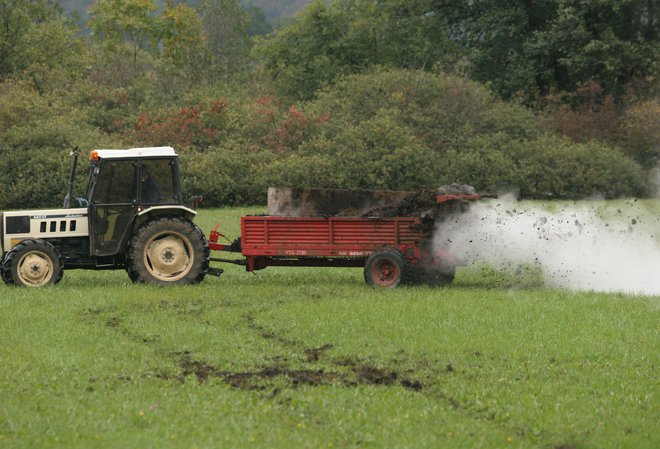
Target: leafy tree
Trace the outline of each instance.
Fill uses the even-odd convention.
[[[451,30],[452,38],[464,46],[474,67],[474,75],[478,80],[491,84],[494,89],[506,98],[521,95],[529,101],[554,91],[574,91],[579,85],[595,80],[602,86],[605,94],[622,93],[624,86],[632,80],[642,78],[655,72],[659,54],[657,5],[651,0],[515,0],[507,2],[496,0],[481,0],[469,2],[456,2],[448,0],[436,0],[437,11],[444,17]]]
[[[213,70],[219,75],[227,76],[244,68],[246,64],[246,59],[249,52],[249,41],[247,33],[248,23],[248,16],[236,0],[200,0],[198,8],[207,39],[209,49],[213,62]]]
[[[575,92],[559,95],[546,96],[543,114],[545,118],[544,123],[550,130],[570,138],[576,142],[587,142],[591,140],[597,140],[612,143],[616,142],[621,132],[620,127],[620,119],[621,113],[614,100],[613,95],[603,95],[601,86],[594,81],[578,86]]]
[[[322,2],[317,1],[306,7],[294,24],[277,33],[272,39],[258,41],[256,55],[264,60],[265,68],[274,81],[280,94],[292,98],[310,98],[317,89],[345,71],[344,63],[339,60],[349,55],[351,49],[343,47],[340,41],[343,18],[332,12],[329,6]]]
[[[332,82],[337,76],[361,71],[368,67],[379,65],[409,68],[431,68],[436,64],[447,60],[452,53],[452,47],[434,11],[430,0],[400,0],[385,2],[358,0],[338,0],[329,5],[321,0],[317,0],[306,7],[290,26],[278,32],[270,39],[261,39],[256,53],[264,62],[265,69],[272,78],[281,94],[294,99],[310,99],[319,88]]]
[[[0,0],[0,79],[10,75],[19,75],[28,77],[34,81],[38,89],[43,92],[45,88],[44,83],[61,71],[71,75],[79,72],[86,62],[84,48],[81,40],[75,36],[77,31],[62,15],[61,10],[48,0]]]
[[[251,5],[246,7],[246,11],[249,18],[249,23],[248,27],[247,32],[249,36],[264,35],[269,33],[273,31],[273,27],[268,21],[265,15],[263,8],[255,5]]]
[[[105,51],[111,54],[117,52],[121,53],[127,49],[130,53],[130,57],[133,67],[137,67],[138,55],[144,51],[156,50],[160,32],[158,20],[155,14],[158,5],[152,0],[99,0],[90,13],[89,26],[94,37]]]
[[[185,78],[192,82],[197,81],[203,77],[205,67],[209,67],[210,59],[207,37],[202,26],[202,20],[194,9],[182,3],[176,5],[168,4],[161,15],[160,20],[163,52],[162,56],[165,61],[173,66],[177,75]]]

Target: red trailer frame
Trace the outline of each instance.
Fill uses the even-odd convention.
[[[226,245],[218,243],[219,237],[223,236],[216,225],[209,238],[210,250],[240,253],[246,258],[238,260],[210,258],[214,261],[245,265],[248,272],[272,266],[364,267],[365,280],[371,285],[393,287],[406,280],[420,280],[433,284],[444,284],[452,281],[455,273],[455,266],[463,265],[450,255],[433,249],[432,240],[433,230],[418,217],[294,217],[272,216],[242,216],[241,221],[241,236],[239,244]],[[437,204],[473,201],[486,196],[476,195],[442,195],[437,197]]]

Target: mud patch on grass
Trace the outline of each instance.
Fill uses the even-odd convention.
[[[413,377],[413,372],[409,370],[405,371],[401,371],[388,368],[384,368],[376,367],[369,363],[357,359],[345,358],[336,359],[331,362],[334,366],[349,368],[353,375],[354,381],[354,385],[369,385],[398,386],[415,391],[420,391],[424,389],[424,385],[422,381]]]
[[[421,382],[417,380],[410,380],[404,377],[402,378],[398,372],[386,369],[377,368],[369,365],[362,366],[357,366],[354,371],[357,377],[359,383],[362,383],[374,385],[384,385],[389,386],[398,384],[404,387],[413,389],[417,391],[421,390],[423,386]]]
[[[281,365],[263,366],[253,371],[239,371],[235,372],[220,369],[203,361],[193,359],[190,351],[183,351],[169,354],[176,359],[182,370],[178,380],[184,380],[186,376],[194,375],[201,384],[212,378],[218,378],[235,389],[248,390],[263,390],[272,386],[278,379],[294,388],[301,386],[317,386],[326,385],[336,382],[339,377],[338,373],[327,372],[322,369],[294,369]]]
[[[327,385],[340,385],[350,387],[366,385],[387,386],[398,386],[415,391],[421,391],[424,386],[421,381],[409,378],[408,375],[391,370],[378,368],[353,362],[349,365],[350,370],[302,369],[280,364],[261,366],[254,370],[246,371],[233,371],[223,370],[204,361],[193,358],[191,351],[183,351],[170,354],[176,361],[182,372],[175,378],[183,382],[187,376],[194,376],[200,384],[215,378],[227,384],[232,388],[242,390],[279,390],[280,386],[294,388],[305,386],[317,387]]]
[[[398,386],[415,391],[421,391],[425,385],[418,379],[412,377],[412,371],[402,372],[392,369],[374,367],[373,365],[357,359],[348,358],[330,359],[326,358],[326,352],[334,347],[332,344],[327,343],[315,348],[307,348],[299,341],[281,335],[257,323],[253,315],[247,315],[246,320],[249,328],[258,332],[262,338],[276,341],[286,347],[295,348],[304,354],[303,363],[317,363],[322,361],[331,366],[333,371],[323,373],[332,377],[332,382],[338,382],[346,386],[370,385],[387,386]],[[397,361],[393,361],[392,365],[397,365]]]

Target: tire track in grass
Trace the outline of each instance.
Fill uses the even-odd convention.
[[[277,378],[283,378],[287,380],[291,387],[327,385],[338,381],[338,374],[326,372],[322,369],[293,369],[281,364],[264,365],[253,371],[234,371],[222,370],[201,360],[193,358],[190,351],[169,353],[175,360],[182,371],[180,380],[184,380],[186,376],[194,375],[201,384],[214,377],[220,379],[234,389],[247,390],[267,390]]]
[[[246,326],[264,339],[272,341],[301,355],[302,368],[293,368],[286,357],[273,354],[273,363],[256,366],[253,370],[239,371],[223,370],[196,356],[189,350],[169,351],[161,345],[159,336],[142,335],[126,326],[123,318],[114,308],[106,310],[100,309],[86,309],[83,313],[83,321],[98,323],[134,342],[150,346],[158,353],[165,354],[181,370],[175,375],[160,372],[154,373],[145,373],[143,377],[184,383],[188,377],[193,376],[201,384],[217,379],[236,390],[269,392],[268,398],[274,398],[285,388],[293,389],[337,385],[349,388],[364,386],[398,387],[442,401],[454,410],[472,419],[488,422],[518,438],[525,439],[532,435],[537,439],[542,439],[543,430],[534,431],[526,426],[512,423],[510,419],[485,406],[458,399],[444,388],[441,379],[467,373],[456,368],[450,363],[441,368],[429,360],[417,361],[407,359],[404,352],[400,351],[402,357],[389,361],[393,364],[411,363],[413,367],[402,371],[386,367],[378,367],[368,361],[358,358],[329,356],[328,352],[334,348],[333,343],[326,343],[318,347],[308,347],[301,341],[289,337],[258,323],[254,312],[248,312],[243,317]],[[554,449],[571,449],[575,447],[571,444],[546,444]],[[117,378],[128,383],[133,377],[121,374]],[[329,365],[330,369],[316,367],[320,363]]]
[[[375,367],[364,362],[346,359],[342,360],[331,359],[326,361],[334,368],[333,376],[336,370],[342,375],[339,379],[344,386],[372,385],[398,386],[415,391],[420,391],[423,387],[422,381],[409,378],[410,373],[402,373],[392,370]],[[316,363],[326,358],[324,354],[335,346],[329,343],[324,344],[317,348],[308,348],[301,342],[282,335],[257,323],[253,313],[247,313],[244,318],[248,327],[257,333],[263,338],[269,340],[274,340],[283,346],[290,348],[304,356],[304,363]],[[352,376],[345,372],[347,367]]]
[[[249,328],[253,330],[265,339],[275,341],[282,345],[305,355],[305,363],[327,362],[335,369],[348,369],[349,373],[337,379],[345,387],[355,387],[360,385],[397,386],[434,398],[447,404],[454,410],[472,419],[491,423],[515,437],[524,440],[532,435],[539,439],[544,431],[534,431],[530,427],[511,422],[510,418],[503,416],[486,406],[460,400],[442,388],[441,378],[463,374],[468,375],[464,370],[459,370],[450,363],[441,368],[427,360],[412,362],[415,368],[402,371],[376,367],[366,361],[349,357],[340,358],[327,356],[326,352],[334,347],[331,343],[324,344],[317,348],[308,348],[301,342],[278,333],[274,330],[257,323],[254,314],[248,313],[244,318]],[[554,449],[575,449],[573,444],[547,444]],[[405,363],[406,360],[397,359],[390,361],[394,364]],[[424,373],[424,382],[413,374]],[[477,358],[483,355],[477,350],[474,354]],[[405,352],[399,351],[406,359]]]

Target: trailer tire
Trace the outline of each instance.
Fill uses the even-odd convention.
[[[12,285],[28,287],[38,287],[57,284],[63,278],[63,266],[59,252],[52,244],[44,240],[36,239],[27,239],[14,246],[5,256],[0,267],[3,280],[7,285]]]
[[[408,265],[407,261],[400,251],[390,249],[386,249],[372,254],[366,261],[364,269],[364,276],[366,283],[373,287],[394,288],[405,282],[408,270]]]
[[[179,217],[162,217],[148,221],[139,227],[129,244],[127,258],[127,271],[130,278],[133,282],[141,282],[154,285],[174,285],[193,284],[201,282],[204,278],[209,265],[209,248],[208,243],[200,228],[189,220]]]

